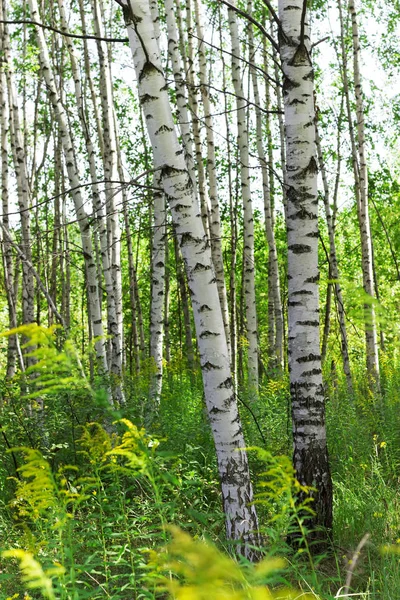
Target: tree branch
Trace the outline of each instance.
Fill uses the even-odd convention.
[[[229,9],[235,12],[246,19],[257,27],[270,42],[275,49],[279,52],[279,47],[275,40],[272,37],[266,30],[261,23],[260,23],[246,12],[240,9],[227,0],[220,0],[221,3],[226,5]]]
[[[68,33],[62,31],[52,26],[46,25],[42,23],[34,21],[22,19],[23,20],[0,20],[0,23],[15,25],[25,24],[37,26],[54,32],[69,38],[80,39],[86,39],[102,41],[116,43],[128,43],[130,39],[126,38],[102,38],[90,35],[84,35]]]

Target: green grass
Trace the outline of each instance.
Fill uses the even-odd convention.
[[[314,598],[330,600],[341,596],[352,554],[365,533],[371,534],[356,563],[351,582],[351,597],[373,600],[398,600],[400,587],[400,499],[399,488],[400,456],[400,380],[392,364],[384,374],[384,394],[379,403],[364,395],[360,384],[355,400],[349,400],[340,381],[336,390],[328,390],[327,415],[328,440],[334,488],[334,537],[332,550],[314,557],[303,548],[296,553],[286,542],[287,532],[299,526],[294,497],[296,486],[290,471],[291,443],[287,378],[263,382],[260,397],[249,412],[245,393],[240,406],[248,446],[260,446],[263,450],[248,454],[257,493],[265,492],[262,481],[274,482],[267,495],[257,498],[267,564],[261,576],[251,564],[231,562],[234,549],[226,543],[214,449],[205,413],[199,373],[184,375],[176,368],[167,373],[156,431],[147,434],[142,428],[145,384],[136,381],[128,382],[128,404],[123,411],[109,415],[102,394],[79,381],[78,367],[72,351],[59,361],[50,341],[50,351],[44,352],[41,394],[46,404],[45,436],[33,432],[32,422],[40,423],[34,402],[31,413],[27,409],[28,399],[21,397],[18,379],[11,385],[3,385],[2,430],[4,446],[0,461],[0,551],[17,550],[14,557],[2,557],[0,571],[0,599],[53,597],[60,600],[166,598],[211,598],[209,583],[214,581],[215,598],[253,598],[258,587],[284,597],[283,586],[295,588]],[[237,574],[224,578],[207,572],[204,562],[207,558]],[[46,383],[68,370],[69,388],[47,390]],[[93,421],[105,418],[109,432]],[[20,560],[26,581],[17,575]],[[277,557],[285,561],[284,569],[276,564]],[[179,527],[171,541],[171,525]],[[112,418],[120,420],[110,429]]]

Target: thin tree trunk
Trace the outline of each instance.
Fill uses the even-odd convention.
[[[120,206],[122,201],[120,185],[115,183],[118,179],[118,158],[116,132],[114,120],[112,85],[106,42],[98,40],[96,42],[99,61],[100,89],[100,94],[102,113],[102,123],[104,150],[103,162],[104,170],[106,205],[106,218],[110,244],[108,251],[109,262],[111,270],[115,316],[112,332],[112,348],[110,370],[115,380],[113,392],[118,403],[125,403],[122,387],[123,331],[122,306],[121,248],[121,233],[119,219]],[[102,0],[91,0],[94,30],[95,34],[99,39],[105,37],[103,22],[99,4]]]
[[[1,183],[2,205],[2,223],[5,228],[9,229],[9,178],[8,155],[9,151],[8,144],[9,125],[8,110],[6,95],[7,86],[3,62],[0,58],[0,101],[1,119],[0,123],[1,129]],[[3,234],[1,241],[3,265],[4,280],[8,309],[9,329],[17,328],[17,322],[16,309],[17,301],[14,288],[12,246]],[[7,341],[7,355],[6,378],[8,380],[12,378],[16,372],[16,368],[18,352],[18,340],[16,335],[9,335]],[[0,28],[0,36],[4,36]]]
[[[257,530],[258,526],[248,465],[235,395],[233,390],[228,349],[220,306],[218,291],[214,276],[211,253],[200,216],[197,211],[190,177],[175,130],[158,48],[155,38],[148,2],[144,0],[129,2],[122,0],[122,4],[137,76],[140,100],[145,113],[148,130],[153,149],[155,168],[161,167],[161,178],[164,190],[169,203],[178,239],[183,253],[193,309],[203,377],[205,397],[216,449],[218,466],[220,475],[228,538],[258,543]],[[245,542],[240,550],[249,557],[253,557],[254,553]]]
[[[314,499],[312,506],[315,515],[307,517],[308,526],[313,530],[313,537],[323,540],[324,536],[315,527],[332,528],[332,485],[329,466],[326,437],[324,391],[322,377],[319,332],[318,206],[317,183],[318,168],[315,153],[315,117],[313,91],[313,67],[310,55],[310,45],[308,17],[303,0],[279,0],[279,14],[282,30],[280,34],[280,52],[284,77],[284,96],[286,139],[288,250],[288,274],[289,366],[292,409],[294,452],[293,459],[297,479],[302,485],[314,487],[315,492],[310,492]]]
[[[165,282],[165,236],[166,230],[165,225],[166,215],[165,196],[161,188],[161,174],[159,170],[154,173],[153,210],[153,224],[151,270],[151,302],[150,325],[150,356],[152,360],[150,382],[149,405],[146,411],[146,421],[148,425],[152,423],[158,412],[161,397],[163,376],[163,350],[164,328],[164,304]]]
[[[338,0],[341,33],[342,71],[352,153],[356,201],[361,243],[363,286],[365,293],[374,298],[372,256],[372,248],[368,201],[368,179],[366,159],[364,120],[363,97],[360,69],[360,50],[358,34],[357,17],[353,0],[349,0],[349,10],[351,14],[352,22],[354,65],[354,80],[356,100],[358,149],[356,143],[350,99],[350,95],[348,79],[342,8],[341,0]],[[378,346],[375,313],[373,302],[369,302],[364,305],[366,351],[367,370],[369,382],[373,389],[379,388],[379,365]]]
[[[208,238],[210,238],[209,212],[210,212],[208,195],[207,191],[206,176],[203,162],[199,115],[199,111],[197,95],[197,90],[195,78],[194,61],[193,32],[191,6],[191,0],[186,0],[186,26],[188,34],[188,39],[187,43],[188,53],[183,55],[185,68],[185,73],[187,74],[188,92],[189,107],[192,118],[192,123],[195,149],[197,173],[198,177],[198,190],[200,207],[204,229]],[[181,41],[181,48],[185,45],[182,27],[182,19],[178,18],[179,33]],[[177,16],[180,17],[179,2],[176,0]]]
[[[25,151],[24,138],[20,124],[20,112],[14,79],[13,66],[10,53],[10,42],[7,25],[3,23],[1,41],[4,60],[7,66],[6,73],[10,117],[9,124],[12,155],[17,184],[17,192],[21,223],[21,249],[29,262],[32,257],[32,245],[30,216],[31,200],[31,195]],[[34,306],[35,296],[33,275],[26,262],[22,262],[22,319],[24,324],[33,323],[35,319],[34,312]],[[2,0],[0,19],[7,17],[7,8],[6,1]],[[32,356],[26,356],[26,366],[31,366],[36,362]],[[25,348],[25,353],[29,354],[33,348]]]
[[[236,254],[237,246],[237,204],[233,187],[232,172],[231,128],[229,118],[229,109],[227,95],[225,92],[227,88],[226,75],[226,66],[223,52],[221,50],[222,76],[224,95],[224,114],[226,135],[227,151],[227,168],[229,199],[230,231],[229,299],[228,305],[229,309],[230,353],[231,351],[231,368],[235,392],[237,389],[238,380],[237,367],[238,356],[236,306],[236,268],[237,258]],[[220,48],[223,49],[222,24],[222,18],[221,9],[219,9],[219,34]]]
[[[168,224],[166,221],[165,249],[165,263],[166,267],[165,274],[165,282],[164,305],[164,335],[165,341],[164,345],[165,351],[165,360],[168,366],[171,360],[171,351],[170,328],[170,255],[168,235]]]
[[[116,295],[117,292],[110,262],[110,253],[108,245],[106,219],[104,213],[100,187],[98,180],[96,161],[96,154],[93,142],[92,132],[86,119],[82,86],[79,67],[79,61],[71,38],[67,37],[66,42],[70,58],[74,85],[75,97],[87,155],[92,186],[91,191],[93,207],[95,213],[97,229],[94,233],[94,246],[96,258],[100,258],[106,291],[108,334],[112,336],[111,345],[111,351],[107,351],[107,361],[113,378],[112,382],[113,396],[118,403],[125,403],[121,387],[122,367],[121,358],[122,354],[121,347],[121,339],[118,322]],[[62,30],[68,32],[67,18],[62,0],[58,0]],[[98,265],[100,261],[96,260],[98,282],[102,281],[101,273]],[[101,312],[101,294],[99,290],[99,303]]]
[[[43,76],[45,80],[49,99],[53,107],[60,131],[68,176],[77,219],[79,224],[83,251],[88,280],[89,298],[93,329],[93,335],[96,339],[95,348],[98,366],[103,374],[108,374],[106,351],[106,345],[103,330],[99,299],[99,283],[97,279],[95,259],[93,249],[89,221],[83,205],[84,204],[81,192],[79,175],[76,169],[74,150],[69,128],[67,122],[65,110],[61,102],[51,66],[46,42],[42,27],[36,27],[36,32],[40,53],[40,62]],[[41,22],[41,18],[38,9],[37,0],[29,0],[32,21]]]
[[[187,292],[187,288],[185,278],[182,262],[181,253],[179,249],[179,244],[175,229],[174,231],[174,247],[175,257],[176,275],[182,307],[182,311],[179,309],[179,315],[183,314],[185,337],[185,341],[186,355],[189,369],[192,373],[195,366],[194,351],[192,337],[192,328],[191,324],[189,300]]]
[[[200,0],[194,0],[196,25],[198,41],[198,49],[200,90],[204,109],[204,121],[206,133],[207,149],[207,169],[209,188],[210,211],[209,218],[211,250],[219,294],[225,332],[227,340],[229,352],[231,352],[230,346],[229,315],[223,260],[221,230],[221,224],[218,194],[213,118],[208,88],[211,73],[207,73],[207,62],[205,52],[204,43],[205,37],[201,21],[200,4]]]
[[[262,173],[263,198],[264,204],[265,230],[269,252],[269,286],[271,286],[274,314],[274,318],[272,322],[275,335],[273,346],[274,365],[282,369],[283,367],[283,320],[279,272],[277,251],[276,247],[274,229],[274,219],[271,199],[270,180],[269,173],[270,165],[266,158],[263,141],[264,137],[263,130],[263,122],[260,107],[260,96],[257,75],[257,71],[254,66],[250,66],[255,107],[256,119],[256,137],[258,158]],[[248,26],[249,62],[252,64],[256,62],[253,27],[250,22]],[[252,0],[248,0],[247,11],[249,15],[252,15]]]
[[[258,393],[258,338],[255,284],[254,241],[254,223],[252,201],[250,186],[249,157],[249,145],[246,114],[246,101],[242,85],[241,62],[241,48],[236,14],[233,9],[228,9],[230,35],[232,48],[232,77],[236,98],[236,105],[241,186],[241,192],[243,203],[244,250],[244,288],[246,323],[246,334],[248,345],[248,381],[250,393]]]
[[[348,343],[346,323],[342,291],[340,281],[334,229],[334,222],[331,209],[331,203],[329,190],[318,127],[318,115],[317,113],[315,123],[316,143],[319,166],[321,172],[324,190],[324,202],[329,239],[329,278],[334,280],[334,287],[337,304],[337,308],[341,341],[341,349],[344,373],[345,373],[348,391],[351,397],[353,396],[353,387],[348,349]],[[324,329],[324,336],[323,340],[326,340],[322,345],[322,361],[324,360],[326,353],[327,335]],[[331,308],[327,300],[327,311]],[[334,201],[335,206],[337,202],[335,196]],[[328,298],[330,293],[328,289]]]

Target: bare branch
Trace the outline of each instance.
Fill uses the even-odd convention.
[[[275,49],[279,52],[279,47],[275,40],[272,37],[266,30],[262,24],[260,23],[246,12],[240,9],[227,0],[220,0],[221,3],[226,5],[230,10],[232,10],[252,23],[257,27],[270,42]]]
[[[0,23],[15,25],[25,24],[37,26],[54,32],[69,38],[80,39],[86,39],[102,41],[116,43],[128,43],[130,39],[126,38],[102,38],[90,35],[81,35],[77,34],[67,33],[56,28],[52,26],[47,25],[34,21],[22,19],[20,20],[0,20]]]

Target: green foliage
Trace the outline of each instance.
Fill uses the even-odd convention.
[[[27,589],[39,589],[44,597],[50,600],[56,600],[52,582],[52,577],[60,575],[64,573],[64,569],[60,564],[44,572],[38,561],[35,560],[31,553],[25,551],[20,549],[15,549],[2,552],[2,556],[6,558],[16,558],[19,562],[19,566],[22,576],[22,580]]]
[[[274,592],[268,587],[268,582],[275,573],[285,567],[285,562],[280,559],[267,558],[255,565],[241,565],[209,543],[201,540],[195,540],[178,528],[170,527],[173,539],[160,554],[152,552],[150,565],[155,571],[153,576],[161,581],[156,586],[162,591],[168,591],[171,598],[178,600],[207,600],[211,598],[218,600],[271,600],[279,598],[288,600],[293,599],[297,596],[298,592],[291,592],[282,588]],[[307,594],[302,596],[306,599],[312,596]],[[158,573],[167,572],[160,577]]]
[[[303,490],[296,481],[290,459],[290,416],[288,412],[288,384],[286,376],[265,381],[250,414],[244,392],[241,412],[248,439],[258,446],[262,441],[254,419],[258,419],[267,446],[248,453],[256,488],[256,499],[264,540],[265,560],[256,567],[234,559],[227,553],[215,458],[203,407],[198,373],[182,375],[178,362],[167,369],[157,437],[141,428],[142,396],[130,397],[125,416],[105,425],[88,417],[99,414],[99,395],[81,375],[81,360],[73,345],[57,337],[57,330],[35,327],[18,331],[24,334],[37,360],[34,372],[38,380],[29,381],[29,392],[21,397],[15,384],[7,385],[3,413],[3,430],[14,448],[5,455],[0,472],[0,482],[4,492],[0,506],[0,530],[5,554],[0,577],[0,597],[22,596],[26,588],[33,599],[42,596],[59,600],[158,598],[252,598],[261,599],[309,597],[331,600],[342,587],[352,550],[367,529],[372,540],[363,552],[352,580],[353,592],[387,600],[396,597],[400,575],[397,550],[400,533],[397,475],[400,462],[399,413],[400,384],[397,364],[388,358],[383,361],[384,396],[380,405],[359,391],[352,404],[346,396],[343,380],[331,381],[327,411],[330,453],[335,489],[335,541],[339,548],[331,555],[312,557],[304,542],[292,548],[285,541],[295,531],[298,541],[306,541],[305,519],[313,504],[307,498],[302,505],[296,500]],[[33,418],[42,426],[40,448],[29,448],[24,427]],[[39,420],[40,410],[30,413],[30,405],[39,397],[46,398],[44,416]],[[5,560],[5,556],[19,560],[22,577],[20,585],[17,580],[14,561]],[[70,408],[80,423],[68,428]],[[66,390],[56,382],[69,377]],[[284,590],[291,588],[301,590],[291,595]],[[12,456],[20,466],[16,474]],[[138,416],[134,421],[127,416],[131,413]]]

